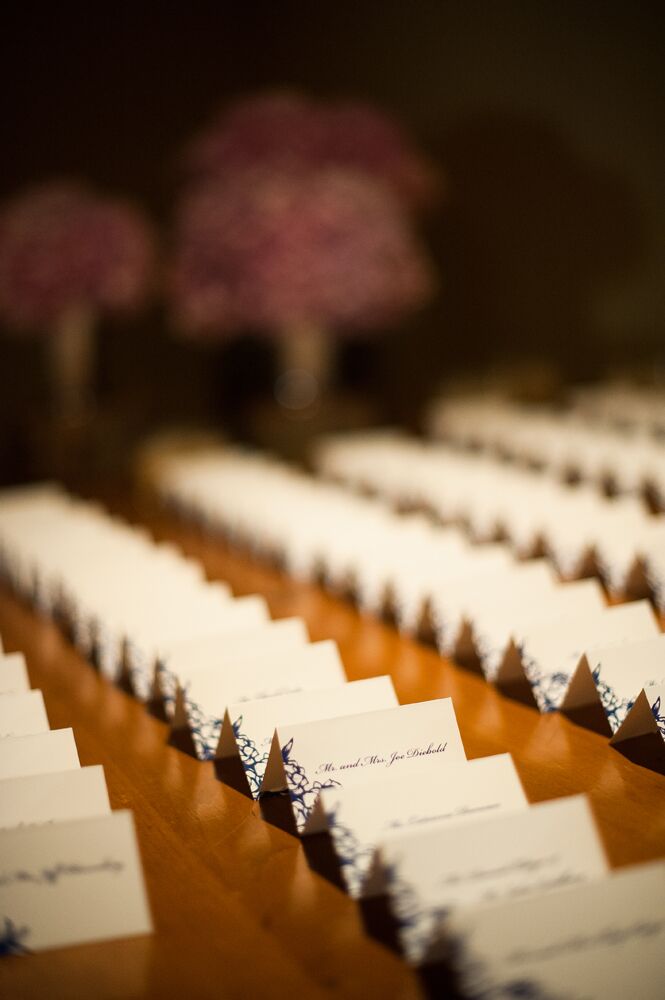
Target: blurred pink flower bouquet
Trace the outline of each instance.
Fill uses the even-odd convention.
[[[438,177],[391,119],[361,104],[318,104],[297,96],[268,95],[237,102],[191,145],[186,160],[188,183],[177,214],[170,291],[175,322],[186,335],[202,338],[224,337],[248,329],[258,329],[279,339],[284,370],[306,370],[325,383],[330,365],[331,335],[347,336],[384,328],[427,301],[435,285],[433,269],[413,227],[413,212],[434,201]]]
[[[89,401],[93,356],[94,327],[99,314],[134,309],[142,304],[149,289],[154,259],[154,242],[148,224],[137,210],[123,202],[103,199],[78,184],[54,182],[23,192],[0,209],[0,322],[15,330],[39,332],[48,337],[55,401],[64,419],[79,419]]]

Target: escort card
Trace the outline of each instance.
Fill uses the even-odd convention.
[[[420,758],[434,755],[460,761],[466,759],[451,698],[445,698],[352,716],[294,725],[279,725],[274,734],[263,782],[262,791],[288,791],[298,834],[322,833],[327,823],[319,801],[320,792],[327,787],[344,788],[351,785],[370,781],[378,774],[391,770],[394,774],[409,770]]]
[[[269,621],[268,607],[263,597],[252,595],[227,602],[218,608],[197,613],[194,608],[178,608],[169,613],[160,608],[156,616],[148,616],[144,622],[137,622],[127,639],[127,663],[130,682],[137,697],[145,701],[152,697],[157,666],[162,654],[162,645],[168,641],[204,635],[218,635],[224,632],[231,634],[241,632]]]
[[[229,705],[300,691],[322,689],[345,684],[346,679],[336,642],[325,640],[284,653],[280,656],[266,656],[262,662],[237,660],[231,668],[193,675],[185,688],[178,687],[172,724],[174,729],[187,728],[191,735],[197,756],[202,760],[214,758],[216,754],[224,715]]]
[[[168,719],[173,717],[177,686],[184,688],[194,676],[215,671],[222,672],[240,663],[250,670],[252,663],[262,663],[282,656],[289,651],[304,648],[309,642],[307,628],[303,619],[295,617],[263,623],[248,631],[169,642],[163,644],[155,680],[155,697],[162,699]]]
[[[0,695],[8,693],[18,693],[30,690],[30,684],[24,657],[20,652],[12,654],[0,655]]]
[[[522,636],[534,628],[545,625],[570,613],[587,616],[603,610],[606,606],[601,584],[596,580],[592,579],[557,586],[550,596],[544,599],[537,595],[531,600],[526,601],[519,607],[512,608],[509,617],[499,609],[491,614],[483,616],[482,623],[474,624],[473,635],[475,649],[480,659],[483,672],[487,680],[501,679],[501,666],[511,647],[519,646]]]
[[[26,736],[8,737],[0,741],[0,780],[50,772],[78,769],[80,765],[72,728],[67,728]]]
[[[551,566],[543,559],[529,564],[515,565],[508,570],[485,575],[480,579],[469,578],[464,580],[451,581],[439,587],[431,597],[433,620],[439,649],[447,654],[452,655],[461,639],[465,626],[475,624],[483,612],[492,613],[498,601],[505,607],[541,597],[544,601],[550,596],[555,586],[555,578]]]
[[[72,770],[10,778],[0,781],[0,828],[10,828],[32,824],[59,822],[103,815],[111,812],[103,768],[100,764]]]
[[[660,736],[665,743],[665,683],[659,684],[649,684],[642,689],[611,738],[610,743],[617,744],[624,740],[653,733]]]
[[[482,903],[511,900],[524,895],[538,894],[600,877],[607,871],[605,856],[586,797],[581,795],[544,802],[525,809],[484,818],[464,825],[436,823],[414,832],[410,830],[386,836],[380,846],[380,861],[384,869],[391,906],[399,926],[399,936],[406,958],[415,965],[442,956],[446,948],[445,919],[452,910]]]
[[[443,823],[473,820],[506,811],[526,808],[528,804],[510,754],[502,754],[463,762],[447,761],[445,754],[418,758],[412,767],[393,776],[390,770],[374,774],[370,783],[341,788],[324,788],[320,800],[343,880],[350,895],[355,898],[377,895],[385,891],[383,866],[376,864],[375,852],[383,837],[397,831],[405,835],[408,830],[420,831],[432,823],[438,827]]]
[[[665,945],[665,864],[657,862],[618,870],[604,877],[584,884],[505,903],[459,909],[448,920],[449,952],[454,956],[464,995],[490,997],[532,997],[568,1000],[659,1000],[663,992],[663,960]]]
[[[562,709],[572,709],[599,702],[605,712],[612,734],[616,733],[626,718],[640,691],[648,685],[665,684],[665,635],[661,634],[654,637],[634,642],[629,641],[609,646],[598,646],[586,651],[574,672],[562,703]]]
[[[338,685],[334,688],[311,690],[229,705],[224,715],[217,755],[221,758],[239,756],[252,796],[258,799],[275,728],[287,723],[291,725],[394,707],[398,704],[391,677],[382,676]]]
[[[25,692],[0,694],[0,738],[22,736],[46,732],[50,729],[41,690],[30,690]]]
[[[609,608],[588,616],[571,615],[532,631],[523,637],[520,653],[522,667],[531,687],[538,707],[543,712],[560,709],[570,682],[585,650],[598,645],[649,638],[660,634],[658,624],[648,601],[638,601]]]
[[[131,811],[121,810],[104,816],[0,832],[0,910],[3,915],[2,948],[3,954],[22,954],[63,946],[148,933],[152,930]]]

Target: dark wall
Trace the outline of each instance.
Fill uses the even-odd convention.
[[[400,115],[448,174],[448,200],[427,234],[441,274],[441,294],[433,306],[385,340],[347,350],[343,376],[379,396],[391,417],[410,412],[444,374],[524,357],[550,359],[569,375],[593,374],[604,363],[663,360],[665,239],[663,122],[665,118],[663,5],[631,2],[449,2],[430,0],[370,2],[219,2],[207,4],[13,4],[3,10],[0,43],[2,145],[0,195],[7,196],[22,184],[54,175],[85,175],[102,187],[136,196],[165,224],[176,184],[177,149],[223,100],[247,90],[287,84],[319,94],[368,97]],[[168,339],[158,310],[125,334],[103,333],[100,384],[103,399],[140,410],[147,422],[170,415],[232,413],[245,392],[269,383],[270,360],[261,346],[236,345],[212,357]],[[6,341],[0,345],[5,441],[23,406],[38,406],[44,390],[40,345]],[[4,456],[19,447],[5,443]]]

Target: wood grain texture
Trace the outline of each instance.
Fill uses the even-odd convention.
[[[0,629],[6,649],[25,651],[32,685],[43,689],[51,727],[73,726],[82,764],[103,763],[113,807],[130,807],[134,812],[155,927],[154,936],[67,949],[0,961],[0,994],[3,998],[72,997],[263,997],[414,998],[423,995],[417,978],[398,957],[366,935],[355,905],[338,889],[310,869],[300,841],[263,820],[258,805],[214,777],[213,765],[200,763],[167,744],[167,728],[130,697],[98,675],[61,636],[56,628],[0,589]],[[338,641],[349,680],[391,673],[401,703],[452,695],[468,758],[510,751],[531,802],[581,792],[589,795],[611,865],[618,866],[665,856],[665,776],[632,762],[608,746],[607,739],[556,714],[545,716],[498,693],[477,676],[442,659],[426,646],[400,637],[392,627],[359,615],[352,606],[312,586],[304,585],[165,516],[143,512],[157,537],[173,539],[204,563],[211,578],[228,580],[236,594],[264,593],[274,616],[302,615],[307,621],[312,639],[332,638]]]

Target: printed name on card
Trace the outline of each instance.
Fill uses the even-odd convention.
[[[37,774],[0,780],[0,828],[6,828],[72,820],[107,814],[111,809],[102,765],[94,765],[66,771]]]
[[[23,654],[19,653],[0,655],[0,695],[8,693],[20,693],[30,690],[30,685],[25,660]]]
[[[468,824],[439,824],[386,836],[381,843],[379,857],[384,868],[391,908],[398,923],[400,940],[405,954],[414,965],[444,956],[446,944],[445,918],[452,911],[477,904],[509,900],[525,895],[548,892],[603,876],[608,871],[603,849],[585,796],[575,796],[541,803],[525,809],[484,818]]]
[[[4,954],[23,954],[62,946],[149,933],[152,929],[131,811],[119,810],[103,816],[67,822],[0,831],[0,905],[5,925],[0,929]]]
[[[392,681],[389,675],[346,683],[339,683],[333,688],[315,689],[230,705],[225,712],[217,753],[220,758],[239,756],[252,796],[258,798],[268,760],[274,732],[282,724],[296,724],[396,707],[398,702]]]
[[[67,728],[26,736],[8,737],[0,741],[0,780],[4,779],[57,771],[62,771],[81,767],[72,728]]]
[[[0,694],[0,739],[15,736],[22,736],[46,732],[50,729],[41,690],[30,690],[25,692]]]
[[[447,755],[447,759],[466,760],[451,698],[445,698],[352,716],[301,724],[278,726],[274,735],[263,781],[263,791],[287,791],[298,833],[317,833],[325,830],[326,820],[319,799],[322,788],[345,786],[371,780],[375,774],[406,770],[422,757]]]
[[[421,830],[431,824],[440,825],[472,820],[527,807],[528,804],[510,754],[504,754],[463,762],[447,759],[445,754],[417,758],[412,767],[393,775],[390,770],[373,775],[370,782],[343,788],[331,787],[321,791],[321,805],[344,883],[349,894],[356,898],[374,896],[385,892],[384,871],[376,856],[377,847],[383,837],[396,831]]]
[[[457,970],[463,994],[471,996],[555,998],[561,1000],[659,1000],[663,991],[663,959],[665,944],[665,864],[658,862],[622,869],[585,884],[498,904],[456,909],[447,920],[448,953]]]

